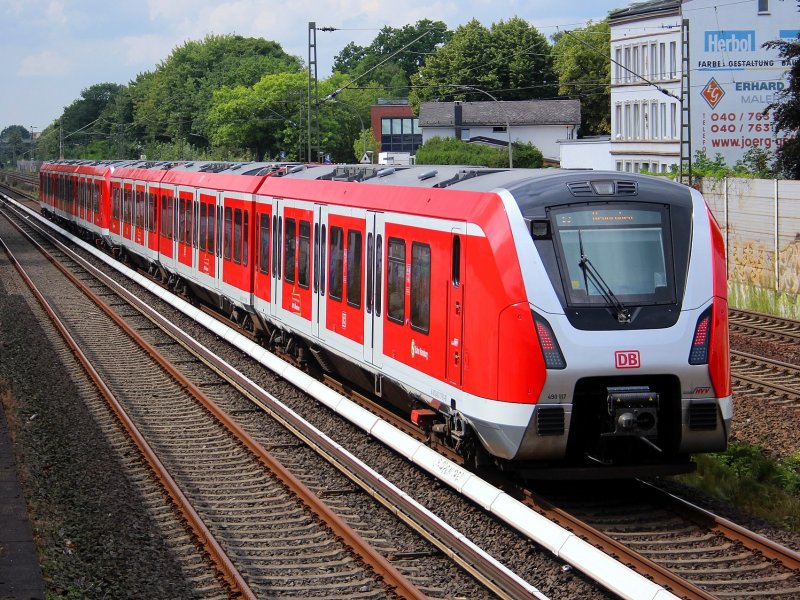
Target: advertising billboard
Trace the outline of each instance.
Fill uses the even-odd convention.
[[[777,50],[768,50],[762,47],[765,42],[778,39],[795,40],[800,32],[800,15],[796,0],[711,1],[707,0],[687,0],[682,7],[683,17],[689,20],[689,44],[691,95],[691,131],[693,152],[704,150],[711,159],[718,153],[732,166],[751,148],[761,148],[771,153],[785,140],[785,135],[775,136],[772,115],[764,112],[767,106],[778,99],[778,93],[788,86],[787,72],[790,66],[778,56]]]

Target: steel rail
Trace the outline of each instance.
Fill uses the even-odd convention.
[[[0,242],[6,254],[74,355],[138,448],[156,477],[186,520],[200,543],[205,549],[234,593],[242,597],[255,600],[256,597],[243,578],[169,473],[106,384],[48,302],[2,239]],[[16,224],[9,220],[16,228]]]
[[[14,224],[39,250],[53,264],[75,285],[83,292],[137,344],[211,414],[271,472],[315,514],[348,546],[386,582],[400,597],[421,600],[427,597],[332,510],[261,445],[246,432],[227,414],[135,331],[116,313],[26,233]],[[120,287],[114,291],[120,293],[139,310],[145,305],[137,298]]]

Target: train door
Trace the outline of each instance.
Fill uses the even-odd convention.
[[[447,378],[450,383],[458,386],[462,385],[463,361],[463,351],[464,287],[465,261],[464,232],[463,228],[453,228],[451,238],[451,274],[448,287],[447,347]]]
[[[136,245],[143,249],[147,246],[147,218],[146,195],[146,185],[143,183],[133,183],[134,218],[132,226],[133,230],[132,239]]]
[[[255,242],[256,256],[254,271],[254,294],[261,311],[270,312],[261,302],[272,302],[272,279],[271,272],[272,240],[273,236],[272,225],[273,210],[271,204],[267,202],[255,202],[256,212],[255,216],[256,238]]]
[[[174,187],[160,187],[159,192],[160,196],[159,200],[160,210],[159,241],[159,259],[162,266],[170,271],[174,271],[175,267],[174,236]]]
[[[129,180],[123,180],[122,189],[122,200],[123,204],[122,211],[122,237],[125,239],[132,239],[133,208],[134,203],[133,192],[133,183]]]
[[[191,188],[182,189],[179,187],[177,191],[177,251],[176,256],[177,260],[176,265],[180,270],[186,271],[186,269],[181,269],[181,266],[192,268],[194,264],[193,231],[193,220],[195,197],[195,191]]]
[[[279,217],[282,247],[279,252],[281,260],[278,297],[276,303],[281,310],[281,319],[295,323],[296,327],[309,331],[312,317],[312,252],[312,228],[314,212],[308,203],[295,201],[282,201],[277,213]],[[301,321],[292,318],[297,316]]]
[[[111,181],[110,187],[111,205],[111,210],[109,224],[109,231],[113,238],[117,241],[116,238],[121,236],[121,218],[122,202],[121,183],[118,181]]]
[[[313,249],[313,292],[312,315],[312,335],[320,338],[320,324],[324,331],[326,316],[326,305],[325,301],[326,289],[326,269],[327,219],[327,207],[323,205],[315,205],[314,212]]]
[[[277,317],[282,300],[281,295],[281,277],[282,257],[283,219],[280,213],[281,209],[282,201],[273,198],[272,211],[272,241],[271,264],[270,315]]]
[[[364,360],[376,366],[382,366],[383,340],[382,316],[383,308],[382,292],[383,270],[383,261],[384,217],[383,213],[368,212],[366,216],[366,293],[364,319]]]
[[[208,286],[217,289],[216,280],[218,272],[216,250],[216,208],[219,202],[220,192],[199,191],[199,200],[197,238],[197,261],[199,278]]]

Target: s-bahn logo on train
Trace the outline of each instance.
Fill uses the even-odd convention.
[[[415,339],[412,339],[411,344],[411,358],[418,356],[428,361],[429,355],[428,351],[416,345]]]
[[[623,369],[640,368],[641,364],[640,358],[640,354],[638,350],[615,351],[615,367],[618,369]]]

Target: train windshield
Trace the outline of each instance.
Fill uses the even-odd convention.
[[[568,303],[573,306],[624,304],[655,304],[675,302],[668,207],[660,205],[584,205],[551,209],[551,221],[554,226],[554,237],[559,248],[559,266]]]

